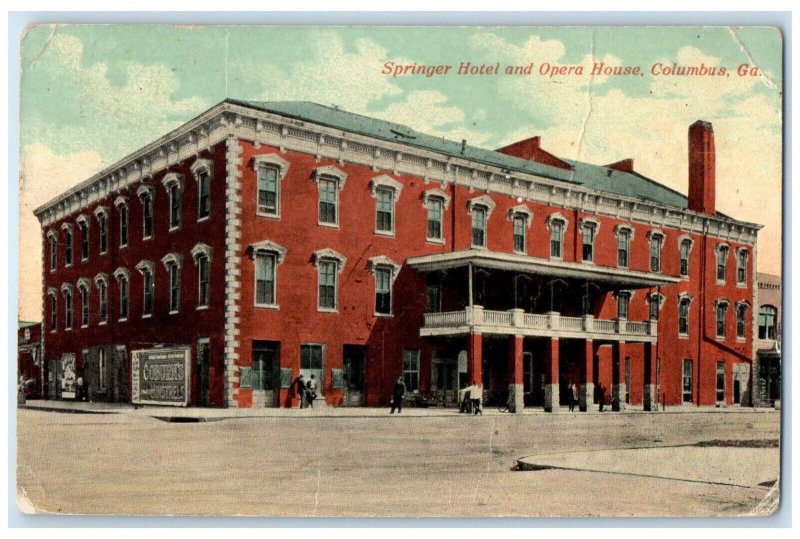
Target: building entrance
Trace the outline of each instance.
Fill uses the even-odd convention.
[[[343,350],[343,389],[344,393],[343,406],[363,406],[365,403],[365,371],[367,352],[367,347],[362,345],[344,345]]]

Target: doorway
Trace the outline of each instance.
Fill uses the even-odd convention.
[[[343,348],[343,389],[344,395],[343,402],[343,406],[363,406],[365,402],[365,375],[367,351],[367,347],[363,345],[349,345],[345,344]]]
[[[445,405],[453,405],[457,402],[458,384],[458,363],[457,358],[439,355],[438,352],[433,355],[432,362],[431,395],[435,402]]]
[[[325,351],[323,345],[319,344],[301,344],[300,371],[306,381],[310,380],[313,375],[317,382],[317,395],[320,397],[325,395]]]
[[[252,386],[254,391],[263,391],[265,407],[278,407],[281,383],[280,360],[280,342],[276,341],[253,341],[253,355]]]

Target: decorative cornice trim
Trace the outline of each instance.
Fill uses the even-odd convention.
[[[443,200],[443,209],[445,210],[448,208],[451,198],[449,195],[440,189],[436,188],[432,188],[434,189],[429,189],[423,192],[422,195],[423,206],[425,207],[429,199],[434,198],[439,198]]]
[[[202,256],[206,256],[210,262],[212,258],[213,248],[208,245],[204,243],[198,243],[191,249],[190,253],[196,265],[198,257]]]
[[[313,176],[315,183],[319,183],[319,179],[323,176],[327,176],[332,177],[338,180],[340,190],[344,187],[348,174],[336,167],[331,165],[315,167]]]
[[[491,215],[496,206],[495,201],[488,195],[482,195],[468,200],[467,205],[467,212],[471,213],[475,206],[482,206],[487,209],[487,220]]]
[[[180,269],[182,268],[183,256],[180,254],[174,252],[170,252],[161,258],[162,263],[167,270],[170,264],[174,264]]]
[[[337,271],[341,273],[346,264],[347,259],[345,256],[330,248],[324,248],[314,252],[312,256],[315,267],[318,268],[321,261],[326,259],[337,261]]]
[[[509,209],[507,217],[509,221],[513,221],[515,216],[518,214],[526,215],[526,228],[530,228],[532,223],[534,214],[532,210],[528,206],[524,204],[519,204]]]
[[[130,273],[128,269],[127,268],[119,267],[114,271],[112,275],[118,280],[122,277],[127,278],[125,279],[130,280]]]
[[[401,265],[384,255],[369,258],[368,265],[368,270],[374,275],[376,271],[379,267],[389,267],[392,271],[392,281],[394,281],[400,271]]]
[[[278,264],[282,263],[288,250],[284,247],[270,240],[267,240],[255,243],[248,246],[253,253],[260,251],[270,253],[277,253],[277,260]]]
[[[385,174],[376,177],[371,180],[370,185],[371,194],[373,197],[377,197],[377,190],[382,187],[394,190],[395,194],[395,201],[399,198],[403,188],[403,184],[391,177]]]

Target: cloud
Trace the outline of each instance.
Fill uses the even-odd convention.
[[[42,276],[41,228],[33,212],[35,208],[50,200],[62,192],[85,180],[102,167],[102,159],[97,152],[91,151],[62,155],[55,154],[48,145],[37,143],[25,147],[21,160],[21,171],[19,197],[19,298],[41,298]],[[20,319],[29,320],[41,320],[41,301],[21,301],[18,314]]]
[[[310,100],[325,105],[335,105],[352,112],[365,113],[369,103],[387,96],[397,96],[403,91],[387,77],[380,74],[380,68],[386,60],[387,50],[368,38],[357,39],[354,53],[347,51],[341,37],[337,34],[329,32],[321,32],[315,36],[317,55],[305,61],[294,63],[287,73],[281,72],[274,68],[267,68],[273,74],[264,78],[270,82],[266,86],[263,97],[267,100]]]

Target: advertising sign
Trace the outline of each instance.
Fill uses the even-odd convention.
[[[61,360],[61,397],[64,399],[74,399],[76,396],[75,388],[76,376],[76,355],[73,353],[63,353]]]
[[[190,370],[190,348],[170,348],[132,351],[132,402],[139,404],[151,404],[181,406],[187,406],[189,398]]]

